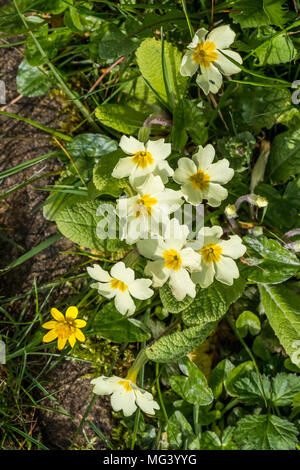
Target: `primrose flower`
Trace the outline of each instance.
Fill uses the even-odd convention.
[[[195,74],[200,67],[200,73],[197,77],[196,82],[206,95],[209,93],[217,93],[221,86],[222,82],[222,74],[229,75],[240,72],[240,68],[228,59],[224,54],[241,64],[242,60],[241,56],[236,52],[229,50],[228,47],[234,42],[235,34],[233,30],[227,25],[216,27],[210,32],[203,28],[199,29],[196,33],[191,43],[187,46],[188,50],[183,57],[181,65],[180,72],[183,76],[191,76]]]
[[[122,410],[125,417],[130,416],[135,412],[138,406],[143,411],[148,414],[154,415],[156,410],[160,408],[157,402],[153,398],[152,394],[140,388],[136,384],[136,380],[135,375],[129,375],[125,378],[122,378],[115,376],[109,378],[104,376],[101,376],[92,380],[90,383],[94,385],[93,392],[98,395],[111,395],[111,405],[115,412]]]
[[[142,238],[146,237],[148,232],[155,233],[159,233],[160,225],[166,223],[169,219],[169,215],[177,210],[182,203],[182,195],[181,191],[176,191],[165,187],[160,177],[149,174],[143,185],[136,187],[137,195],[130,198],[122,198],[117,201],[117,213],[122,221],[123,217],[125,222],[123,229],[122,238],[126,238],[126,243],[131,244]]]
[[[229,240],[222,240],[220,239],[223,234],[223,229],[219,226],[212,226],[214,227],[200,229],[197,240],[189,244],[195,249],[200,253],[201,259],[199,269],[192,273],[192,280],[203,288],[205,288],[212,284],[214,277],[219,281],[227,285],[233,285],[233,280],[239,278],[239,272],[236,264],[234,260],[244,255],[246,248],[242,243],[242,241],[240,237],[236,235],[230,236]]]
[[[227,198],[228,191],[220,185],[225,184],[230,181],[234,174],[234,170],[229,167],[229,162],[226,158],[213,163],[215,155],[215,151],[213,146],[209,144],[205,147],[199,146],[197,153],[193,155],[192,159],[185,157],[178,160],[178,167],[175,172],[173,178],[176,182],[182,185],[181,190],[187,201],[193,205],[197,205],[201,203],[206,198],[209,206],[215,207],[219,206],[223,200]]]
[[[85,342],[85,337],[80,328],[86,327],[86,321],[81,319],[77,319],[78,311],[77,307],[72,306],[67,309],[65,317],[61,312],[55,308],[51,308],[51,314],[54,319],[43,324],[42,327],[50,330],[43,338],[43,342],[48,343],[58,338],[58,349],[62,350],[68,340],[70,345],[73,348],[76,342],[76,339],[81,342]]]
[[[117,262],[111,269],[110,274],[99,265],[95,264],[87,269],[89,275],[98,282],[92,285],[92,287],[98,289],[100,294],[109,299],[114,298],[115,308],[123,315],[127,314],[132,315],[135,311],[136,307],[132,297],[142,300],[145,300],[149,298],[153,295],[153,290],[148,287],[153,283],[150,279],[135,279],[135,272],[130,268],[126,268],[124,262]]]
[[[153,260],[148,262],[145,269],[145,274],[153,277],[153,287],[162,287],[169,279],[169,285],[175,298],[179,301],[183,300],[187,294],[194,298],[196,294],[195,286],[190,277],[189,271],[192,271],[200,265],[201,257],[191,248],[185,247],[189,231],[188,227],[184,225],[180,225],[176,219],[172,219],[169,223],[168,229],[166,232],[165,238],[159,237],[149,240],[142,240],[137,243],[137,248],[142,255]]]
[[[154,141],[150,140],[145,144],[130,136],[131,137],[122,136],[119,145],[124,152],[129,155],[129,157],[121,158],[115,167],[111,175],[116,178],[121,178],[128,177],[131,184],[141,184],[144,178],[151,173],[155,175],[159,175],[164,183],[168,182],[168,177],[173,175],[173,171],[165,159],[171,154],[171,143],[164,143],[164,139],[159,139]]]

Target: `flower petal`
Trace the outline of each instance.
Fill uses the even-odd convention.
[[[52,308],[50,312],[52,316],[55,320],[60,322],[65,320],[65,318],[63,314],[57,309],[56,308]]]
[[[139,141],[135,138],[131,136],[129,137],[123,135],[120,140],[119,145],[122,150],[126,153],[130,155],[134,155],[137,152],[146,150],[145,149],[145,147],[143,143]]]
[[[76,342],[76,339],[75,334],[72,334],[68,339],[69,343],[71,347],[72,348],[73,348]]]
[[[208,31],[204,28],[201,28],[197,30],[193,38],[191,43],[187,46],[190,49],[195,49],[199,42],[200,42],[204,41],[206,34],[207,36]]]
[[[61,350],[64,348],[67,341],[67,338],[59,337],[58,338],[58,349]]]
[[[221,227],[217,225],[215,225],[211,227],[204,227],[200,229],[198,235],[198,239],[201,243],[201,248],[206,245],[209,244],[214,244],[219,242],[219,240],[223,234],[223,231]]]
[[[67,310],[65,315],[66,319],[68,319],[73,320],[77,318],[78,314],[78,308],[75,306],[69,306]]]
[[[195,164],[190,158],[184,157],[179,159],[178,164],[178,168],[175,170],[173,178],[178,184],[182,184],[190,181],[190,177],[197,172],[197,168]]]
[[[46,329],[54,329],[56,327],[57,323],[56,321],[52,320],[53,321],[49,321],[43,324],[42,327]]]
[[[219,243],[222,248],[222,255],[231,257],[231,258],[235,259],[239,258],[245,254],[246,250],[246,246],[242,244],[242,239],[237,235],[233,235],[232,237],[231,235],[229,240],[223,240]]]
[[[136,169],[136,164],[132,161],[132,157],[126,157],[124,158],[120,158],[120,159],[114,168],[112,174],[113,177],[119,179],[130,176],[135,169]]]
[[[112,267],[111,272],[111,276],[116,279],[118,279],[125,283],[127,285],[128,285],[133,282],[135,276],[134,272],[131,268],[127,268],[124,263],[125,262],[118,262]]]
[[[115,377],[117,376],[111,377],[110,378],[103,376],[101,376],[94,379],[90,382],[94,386],[93,391],[94,394],[101,395],[109,395],[120,388],[119,387],[118,382],[122,380],[120,377]]]
[[[135,311],[136,307],[134,302],[128,290],[124,292],[119,291],[116,295],[114,300],[116,309],[123,315],[128,315],[128,316],[132,315]]]
[[[76,328],[75,333],[74,332],[76,339],[77,339],[81,342],[84,342],[86,338],[85,337],[85,336],[80,329]]]
[[[198,284],[199,284],[201,288],[206,288],[213,283],[215,272],[214,263],[212,263],[206,264],[205,262],[201,262],[202,270],[198,272],[193,272],[191,276],[193,281]]]
[[[185,248],[179,252],[182,259],[182,267],[188,268],[192,270],[196,270],[200,267],[201,261],[201,256],[191,248]]]
[[[155,409],[160,409],[159,405],[158,404],[153,398],[152,394],[148,393],[149,392],[138,390],[138,388],[135,392],[136,399],[136,403],[143,412],[149,414],[154,415],[155,413]]]
[[[187,201],[191,204],[195,206],[202,203],[203,199],[203,192],[199,189],[195,189],[190,182],[184,184],[181,188],[182,193]]]
[[[85,320],[80,319],[76,319],[74,322],[75,327],[78,328],[84,328],[86,325],[87,324]]]
[[[145,300],[151,297],[152,297],[153,293],[154,293],[152,289],[149,288],[152,283],[153,282],[149,279],[136,279],[130,284],[129,289],[130,294],[135,298],[142,300]]]
[[[97,281],[104,282],[109,282],[111,279],[111,277],[108,272],[103,269],[100,265],[96,264],[95,264],[91,267],[87,267],[88,275]]]
[[[168,178],[174,175],[174,171],[170,166],[166,160],[162,160],[160,161],[159,161],[156,167],[153,172],[153,175],[157,175],[160,176],[164,184],[165,184],[168,182]]]
[[[218,92],[222,84],[222,75],[219,71],[214,65],[210,65],[208,68],[201,67],[201,74],[197,74],[196,82],[201,89],[203,90],[206,95],[210,92],[214,94]]]
[[[144,271],[146,275],[152,276],[153,280],[153,282],[152,286],[155,287],[161,287],[166,282],[169,277],[170,273],[170,270],[164,267],[164,260],[159,260],[155,261],[151,261],[146,264],[145,271]]]
[[[46,343],[48,343],[56,339],[58,336],[56,332],[57,331],[53,329],[53,330],[50,331],[46,333],[46,334],[43,338],[43,342]]]
[[[242,58],[237,52],[225,49],[224,51],[218,51],[218,58],[215,62],[216,65],[224,75],[229,75],[233,74],[238,73],[242,70],[221,53],[223,52],[234,60],[239,63],[242,64]]]
[[[234,42],[235,36],[235,32],[231,29],[229,25],[224,25],[213,29],[208,35],[207,37],[207,41],[211,41],[215,43],[217,49],[224,49],[228,47]]]
[[[124,414],[125,417],[130,416],[136,411],[137,407],[135,403],[135,393],[133,390],[129,391],[127,391],[124,389],[122,390],[120,385],[119,389],[114,392],[111,397],[111,405],[114,410],[114,411],[119,412],[118,411],[122,410]]]
[[[214,147],[210,144],[209,144],[204,147],[200,146],[199,146],[197,151],[193,156],[193,160],[198,170],[202,169],[201,170],[205,171],[210,166],[214,159],[215,155],[215,151]]]
[[[216,279],[221,282],[227,285],[232,285],[233,283],[233,279],[237,279],[239,276],[239,272],[236,263],[231,258],[223,256],[221,256],[219,262],[215,263],[216,275]]]
[[[234,174],[234,170],[231,168],[229,168],[229,161],[226,159],[222,159],[215,163],[209,166],[209,167],[207,171],[210,176],[212,182],[220,183],[221,184],[225,184],[229,182],[232,178]]]
[[[212,207],[218,207],[224,199],[226,199],[228,195],[228,191],[222,186],[218,184],[212,183],[210,183],[208,188],[205,192],[204,194],[204,198],[207,199],[208,204]]]
[[[158,160],[163,160],[167,158],[171,153],[171,143],[165,143],[165,141],[162,137],[161,139],[155,140],[149,140],[146,144],[146,150],[151,153],[152,157],[157,161]]]
[[[180,68],[180,74],[183,76],[190,76],[194,75],[199,67],[199,64],[193,61],[194,50],[188,50],[186,54],[183,56]]]
[[[172,270],[170,276],[169,285],[175,298],[179,301],[183,300],[187,295],[194,298],[196,294],[195,285],[191,279],[189,274],[187,270],[182,268],[181,270],[175,271]]]

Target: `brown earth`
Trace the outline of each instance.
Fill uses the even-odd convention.
[[[56,224],[44,219],[41,206],[49,193],[34,189],[53,184],[57,176],[50,176],[27,186],[1,201],[0,210],[0,269],[5,267],[20,256],[57,232]],[[53,395],[63,409],[71,415],[74,419],[49,411],[39,412],[37,418],[37,431],[41,431],[44,437],[43,442],[50,448],[67,449],[91,397],[90,379],[82,377],[91,372],[91,367],[83,362],[62,360],[43,380],[43,385],[49,394]],[[0,295],[6,298],[26,293],[32,286],[35,278],[38,286],[57,280],[77,263],[74,258],[60,252],[75,248],[69,240],[62,238],[54,244],[18,267],[9,271],[0,277]],[[68,116],[59,116],[60,102],[47,96],[32,98],[21,97],[15,104],[9,104],[19,96],[16,87],[16,77],[18,66],[22,58],[22,49],[14,47],[0,48],[0,77],[6,84],[6,111],[27,117],[54,129],[59,129],[62,120],[66,120]],[[33,158],[55,150],[52,139],[46,133],[19,121],[0,115],[0,172]],[[26,170],[0,181],[0,189],[2,194],[17,185],[36,175],[58,170],[62,165],[54,158],[40,163]],[[111,412],[106,398],[99,397],[88,417],[106,436],[110,437],[112,426]],[[68,295],[69,289],[65,284],[54,290],[47,304],[49,308]],[[5,307],[18,319],[18,311],[22,306],[21,301]],[[28,305],[27,317],[32,318],[35,312],[33,303]],[[84,428],[89,438],[96,436],[87,423]],[[76,441],[80,445],[86,445],[86,438],[81,434]],[[56,408],[48,398],[40,402],[45,406]],[[103,442],[98,438],[94,448],[103,448]],[[0,1],[0,6],[9,2]],[[2,235],[11,241],[5,241]],[[21,245],[23,252],[16,244]]]

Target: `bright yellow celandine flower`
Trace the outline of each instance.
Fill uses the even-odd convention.
[[[81,319],[77,319],[78,311],[77,307],[71,305],[67,310],[65,316],[56,308],[51,308],[51,314],[54,320],[46,322],[42,326],[43,328],[51,330],[43,338],[43,342],[48,343],[54,340],[58,339],[58,349],[62,350],[68,340],[72,348],[73,348],[76,342],[76,339],[82,342],[86,341],[85,340],[85,336],[80,329],[86,326],[86,321]]]

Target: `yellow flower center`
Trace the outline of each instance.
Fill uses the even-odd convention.
[[[196,48],[193,55],[193,61],[200,64],[201,66],[206,68],[209,67],[211,62],[215,62],[217,60],[218,56],[215,43],[211,41],[207,41],[205,42],[199,43]]]
[[[137,200],[136,204],[139,206],[136,212],[136,217],[138,217],[142,214],[146,214],[145,213],[149,216],[151,216],[152,212],[152,206],[156,205],[158,201],[157,200],[157,199],[148,194],[141,197],[141,198]]]
[[[198,190],[205,190],[208,188],[208,184],[210,180],[210,176],[209,175],[204,173],[203,170],[199,170],[189,178],[191,182],[193,187]]]
[[[151,153],[146,151],[137,151],[132,158],[133,163],[137,164],[140,167],[144,169],[149,165],[152,165],[154,161],[154,160]]]
[[[125,292],[127,290],[128,286],[122,281],[118,279],[113,279],[110,281],[111,287],[111,288],[115,289],[119,289],[121,292]]]
[[[127,393],[128,392],[129,392],[133,390],[131,386],[129,381],[127,380],[122,380],[118,382],[118,385],[124,386],[123,387]]]
[[[182,260],[181,256],[180,255],[176,250],[172,249],[164,251],[163,256],[165,260],[164,266],[169,269],[172,269],[176,271],[180,269],[181,268]]]
[[[222,248],[218,245],[214,244],[209,244],[205,246],[200,250],[200,252],[204,261],[208,264],[212,262],[217,262],[220,260],[222,252]]]
[[[57,322],[57,323],[55,327],[55,330],[58,336],[58,338],[67,339],[73,334],[75,333],[76,329],[76,327],[73,320],[63,320],[65,321]]]

